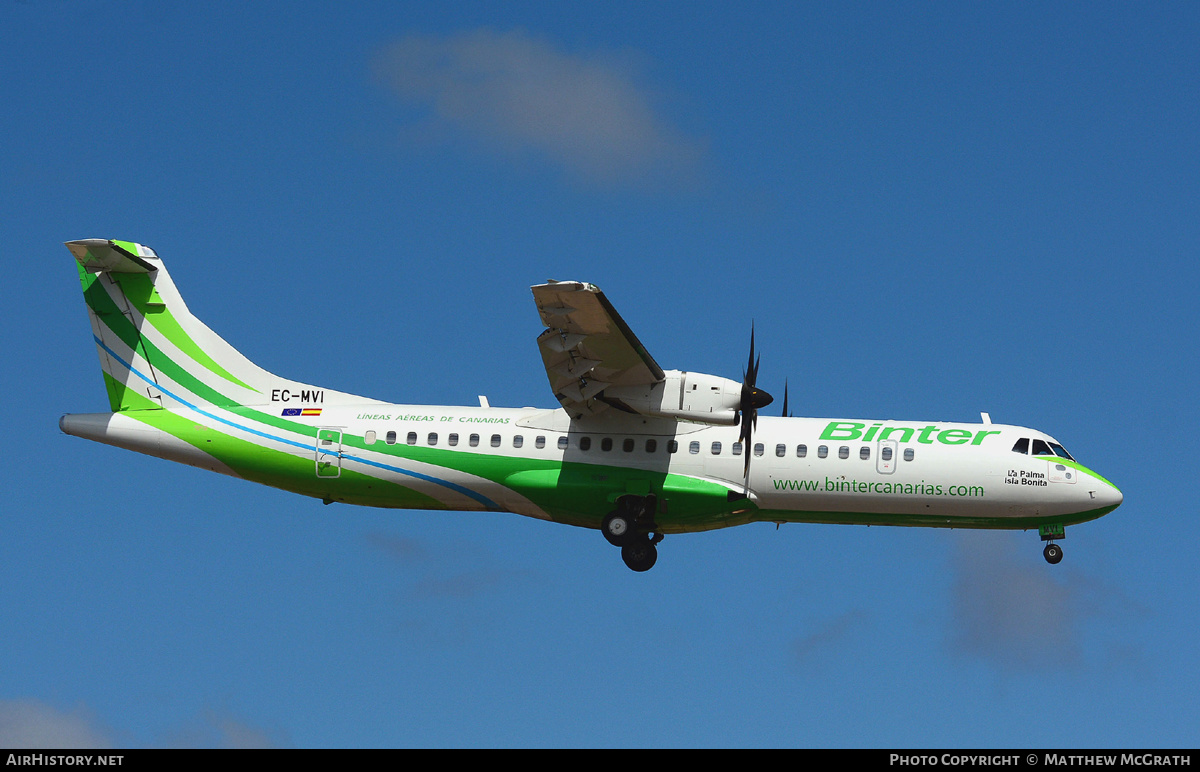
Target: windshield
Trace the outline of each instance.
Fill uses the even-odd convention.
[[[1057,443],[1051,442],[1050,445],[1056,455],[1069,460],[1074,460],[1072,456],[1067,452],[1063,446]]]
[[[1030,454],[1037,456],[1055,456],[1073,461],[1075,461],[1062,445],[1050,440],[1032,439],[1026,437],[1018,439],[1012,449],[1013,453]]]

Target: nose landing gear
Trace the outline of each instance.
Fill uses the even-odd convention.
[[[1039,533],[1042,540],[1047,542],[1043,552],[1045,560],[1050,564],[1057,564],[1063,559],[1063,551],[1061,547],[1055,543],[1055,540],[1065,538],[1065,527],[1060,524],[1054,524],[1039,527]]]

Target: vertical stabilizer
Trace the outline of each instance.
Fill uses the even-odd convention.
[[[76,259],[112,411],[211,405],[229,407],[272,403],[272,394],[318,394],[324,404],[360,399],[348,395],[280,378],[254,364],[189,312],[160,257],[150,248],[133,242],[102,239],[86,239],[65,243]]]

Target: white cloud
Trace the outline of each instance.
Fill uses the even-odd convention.
[[[502,33],[482,29],[451,36],[408,36],[386,49],[375,61],[376,72],[403,99],[429,106],[434,130],[460,133],[503,149],[538,153],[587,182],[607,184],[693,182],[704,157],[704,144],[673,129],[654,108],[649,91],[639,83],[631,63],[610,56],[569,54],[521,31]]]
[[[113,747],[113,743],[105,731],[96,726],[95,721],[82,709],[71,712],[60,711],[36,700],[0,700],[0,747],[38,749],[105,749]]]
[[[0,748],[47,749],[110,749],[118,747],[112,731],[101,727],[83,706],[69,712],[58,710],[38,700],[27,700],[0,700]],[[180,726],[167,729],[165,747],[186,748],[267,748],[286,746],[286,735],[281,732],[272,732],[246,722],[226,711],[208,710]]]
[[[285,736],[282,732],[267,730],[247,722],[225,710],[208,709],[181,727],[173,728],[166,733],[166,746],[173,748],[253,749],[286,747]]]

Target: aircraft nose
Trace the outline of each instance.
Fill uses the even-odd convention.
[[[1103,480],[1096,480],[1097,488],[1091,492],[1096,502],[1098,507],[1103,508],[1116,509],[1123,501],[1123,495],[1119,489]]]

